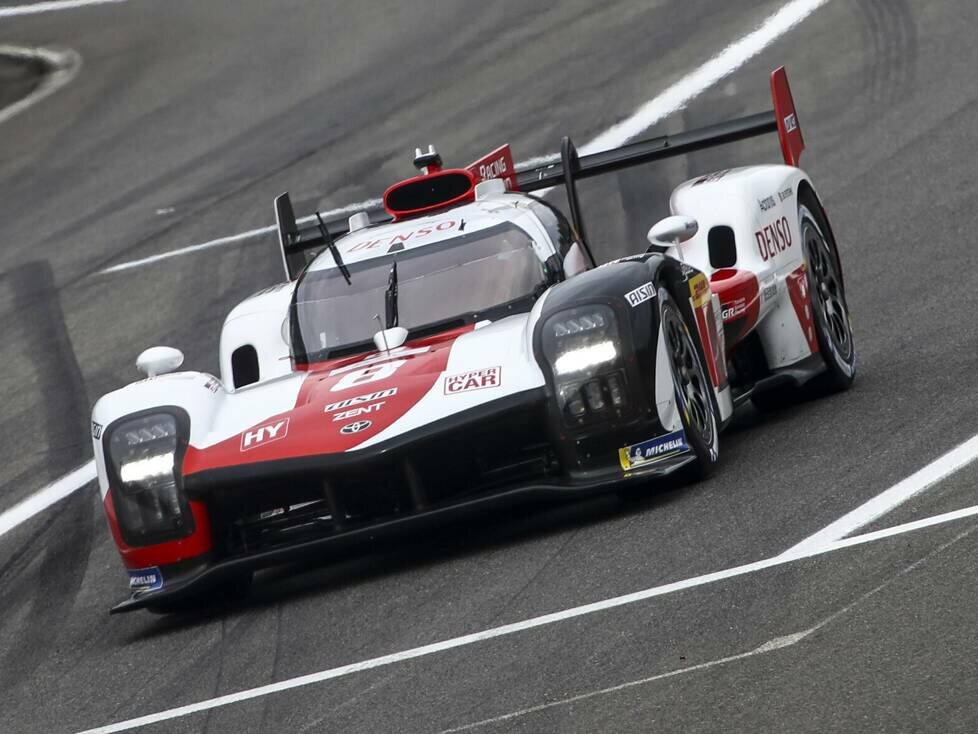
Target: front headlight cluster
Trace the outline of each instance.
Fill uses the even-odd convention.
[[[113,427],[108,442],[108,457],[115,475],[112,485],[114,506],[123,540],[130,546],[143,546],[189,535],[193,530],[192,516],[185,496],[181,489],[177,467],[180,432],[177,416],[167,413],[157,413],[132,419]]]
[[[613,310],[608,306],[596,304],[572,308],[550,317],[544,325],[543,336],[543,348],[554,374],[558,404],[565,421],[571,425],[582,424],[592,417],[596,418],[610,410],[620,410],[627,406],[628,396],[617,321]]]

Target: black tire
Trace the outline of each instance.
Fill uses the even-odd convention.
[[[802,398],[813,398],[845,390],[852,386],[856,373],[856,354],[837,247],[823,210],[812,192],[804,189],[799,195],[799,228],[806,267],[809,296],[816,336],[825,370],[801,389],[790,386],[781,386],[753,396],[751,400],[757,410],[767,413],[778,411],[794,405]]]
[[[661,328],[663,329],[672,372],[680,415],[687,442],[695,456],[695,461],[682,469],[677,476],[681,481],[698,481],[713,473],[719,458],[719,412],[712,383],[705,362],[705,356],[676,302],[665,288],[658,290]]]
[[[804,250],[812,311],[818,345],[826,371],[810,383],[809,389],[816,395],[833,393],[848,389],[853,383],[856,373],[856,353],[840,263],[831,230],[818,201],[810,191],[802,191],[799,196],[799,226]]]

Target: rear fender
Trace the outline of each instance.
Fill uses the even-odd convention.
[[[760,336],[769,368],[774,369],[787,366],[807,357],[818,349],[813,345],[810,308],[805,309],[806,289],[803,294],[804,256],[799,227],[798,192],[803,187],[814,189],[806,174],[798,168],[780,165],[765,165],[716,172],[684,183],[673,192],[670,202],[672,212],[693,217],[699,222],[699,231],[694,238],[670,250],[670,254],[698,268],[711,277],[719,270],[731,268],[752,273],[757,278],[760,300],[754,328]]]

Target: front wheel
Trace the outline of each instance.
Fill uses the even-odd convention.
[[[679,476],[685,480],[698,480],[710,475],[714,470],[719,457],[719,422],[717,418],[718,411],[713,388],[704,363],[704,352],[699,349],[678,306],[667,290],[659,288],[659,297],[661,325],[674,382],[677,403],[688,445],[696,460],[681,471]]]

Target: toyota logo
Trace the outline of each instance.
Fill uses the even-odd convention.
[[[358,421],[343,426],[340,430],[341,434],[355,434],[367,429],[372,425],[372,421]]]

